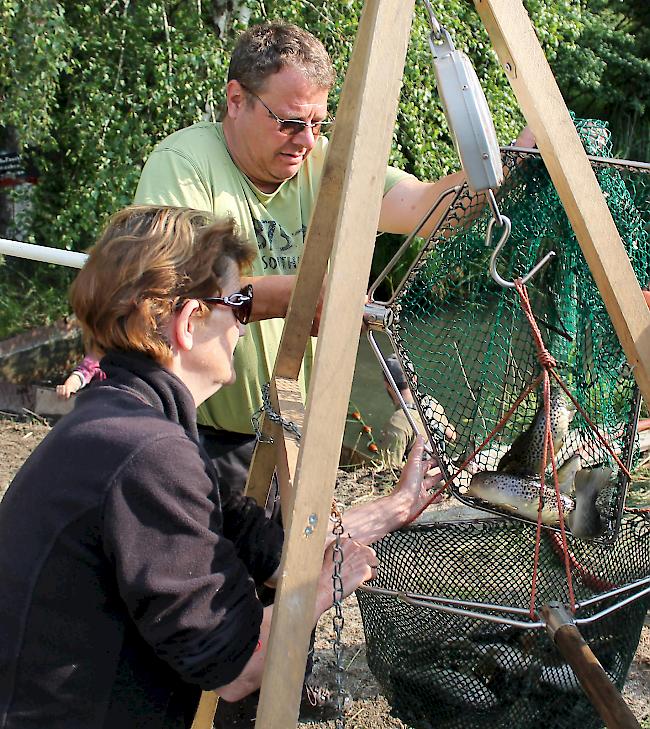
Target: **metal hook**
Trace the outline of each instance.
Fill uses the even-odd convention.
[[[442,27],[434,13],[433,8],[429,0],[424,0],[424,3],[427,10],[430,25],[432,29],[432,33],[436,40],[440,40],[442,36]]]
[[[500,224],[504,227],[504,231],[501,236],[490,258],[490,274],[495,281],[502,287],[507,288],[515,288],[514,282],[507,281],[500,276],[496,267],[496,260],[505,243],[510,236],[511,228],[511,222],[508,217],[501,215],[501,219]],[[538,262],[532,270],[522,277],[522,283],[526,283],[530,279],[556,255],[555,251],[550,251],[542,260]],[[489,221],[486,233],[486,246],[491,245],[492,230],[495,224],[499,224],[495,217]]]

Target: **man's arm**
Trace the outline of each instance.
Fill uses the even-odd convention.
[[[251,321],[259,321],[274,318],[285,318],[297,276],[293,275],[275,275],[272,276],[242,277],[242,284],[253,284],[254,290],[253,307]],[[325,287],[325,280],[322,284],[315,317],[312,324],[311,335],[316,336],[318,332]]]
[[[447,190],[464,183],[465,177],[464,172],[456,172],[441,179],[436,182],[423,182],[413,177],[406,178],[399,182],[383,197],[379,221],[379,230],[383,232],[402,234],[406,235],[412,232],[437,199]],[[446,207],[443,203],[435,212],[422,228],[420,236],[427,237],[440,221],[446,211]]]
[[[407,177],[399,182],[385,194],[382,203],[379,222],[379,231],[407,235],[413,231],[437,199],[446,191],[465,182],[465,172],[459,171],[434,182],[422,182],[413,177]],[[443,203],[422,228],[420,235],[426,237],[433,231],[446,212],[446,207]],[[529,128],[525,126],[515,142],[515,146],[527,148],[535,147],[535,139]]]

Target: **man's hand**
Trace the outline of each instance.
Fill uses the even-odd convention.
[[[525,148],[536,148],[536,143],[535,137],[534,135],[528,126],[527,126],[522,129],[515,141],[513,146]]]

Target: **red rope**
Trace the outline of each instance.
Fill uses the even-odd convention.
[[[556,457],[552,435],[550,405],[550,379],[549,372],[555,374],[553,369],[558,364],[546,348],[532,310],[528,293],[521,279],[517,278],[514,283],[521,300],[522,308],[530,326],[537,353],[538,360],[542,369],[543,387],[543,397],[545,416],[545,431],[542,456],[542,462],[540,468],[540,484],[537,521],[531,590],[530,611],[531,618],[535,619],[535,602],[539,569],[539,562],[541,539],[543,502],[543,495],[545,487],[545,474],[550,451],[554,487],[559,519],[561,541],[564,557],[564,564],[568,587],[570,608],[572,612],[576,610],[571,568],[564,518],[563,506],[556,466]]]

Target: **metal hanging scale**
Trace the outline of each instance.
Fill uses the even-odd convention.
[[[475,193],[497,189],[503,181],[503,170],[500,151],[492,118],[486,99],[474,69],[466,54],[456,49],[447,30],[439,25],[427,1],[432,30],[428,39],[434,59],[434,68],[438,90],[446,117],[470,190]]]

